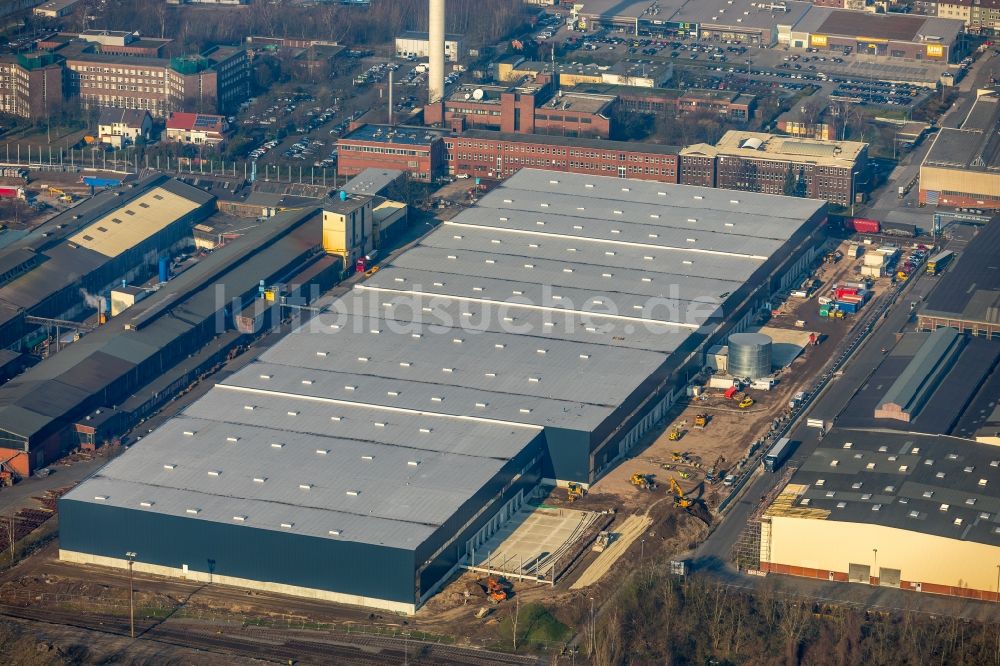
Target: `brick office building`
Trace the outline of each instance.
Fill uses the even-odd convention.
[[[444,136],[451,134],[445,130],[417,127],[364,124],[337,140],[338,154],[337,173],[341,176],[354,176],[369,168],[398,169],[407,172],[412,179],[428,183],[445,172],[445,151]]]
[[[596,138],[609,138],[611,129],[611,114],[616,101],[614,96],[584,93],[557,91],[549,74],[541,74],[535,77],[526,77],[515,84],[503,86],[460,86],[442,101],[424,107],[424,122],[430,125],[442,125],[456,132],[472,129],[476,129],[529,134],[533,133]]]
[[[62,65],[57,57],[47,53],[36,53],[5,56],[0,56],[0,112],[33,119],[43,118],[63,104],[63,92]]]
[[[476,130],[470,130],[460,135],[444,137],[448,174],[497,179],[507,178],[522,168],[537,168],[570,173],[623,177],[674,183],[678,182],[678,147],[602,140],[516,134]]]
[[[826,200],[844,206],[850,205],[855,196],[867,184],[868,164],[867,144],[857,142],[825,141],[777,136],[754,132],[728,131],[716,145],[696,144],[682,149],[680,183],[771,194],[786,194]]]

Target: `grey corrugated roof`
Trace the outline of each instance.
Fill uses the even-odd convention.
[[[430,532],[420,521],[437,525],[485,483],[501,460],[515,456],[548,426],[585,433],[598,429],[671,361],[670,354],[696,332],[768,255],[822,209],[823,203],[606,178],[523,170],[482,200],[493,215],[529,219],[521,206],[542,201],[573,209],[576,219],[597,230],[590,240],[568,223],[557,244],[575,243],[578,251],[546,255],[552,242],[514,224],[505,232],[510,242],[492,243],[497,231],[473,226],[475,208],[438,229],[240,371],[231,376],[122,457],[109,472],[82,485],[70,498],[107,493],[110,501],[136,506],[148,480],[173,489],[146,510],[227,522],[244,506],[248,525],[260,514],[266,529],[278,529],[279,514],[302,513],[292,529],[322,536],[349,523],[343,538],[411,547]],[[725,256],[615,242],[609,227],[621,225],[623,236],[636,237],[656,205],[665,215],[684,210],[681,222],[661,221],[659,228],[673,232],[698,216],[718,246],[740,255],[732,233],[761,257]],[[379,448],[419,447],[427,481],[414,484],[396,454]],[[593,314],[558,305],[587,297],[605,301]],[[661,294],[674,301],[653,312],[632,307]],[[371,475],[354,463],[363,450],[377,451]],[[155,467],[173,450],[180,466],[165,477]],[[690,314],[686,307],[701,289],[710,296],[701,312]],[[524,302],[548,290],[552,305]],[[602,211],[616,204],[623,209],[610,223]],[[316,482],[313,475],[327,469],[326,462],[344,459]],[[254,472],[270,478],[263,485],[246,481]],[[331,452],[316,462],[315,447],[327,445]],[[358,498],[343,495],[350,486],[361,486]],[[195,462],[187,462],[192,441],[199,452]],[[315,492],[299,490],[298,483],[316,483]],[[716,221],[733,215],[734,228]],[[219,477],[208,477],[209,464],[219,469]],[[427,313],[434,319],[412,326]],[[691,264],[672,260],[694,256]],[[187,427],[198,435],[178,435]],[[274,440],[286,447],[271,451]]]
[[[805,494],[810,508],[827,509],[832,513],[825,519],[878,525],[1000,546],[1000,451],[997,447],[943,435],[834,429],[826,435],[818,448],[792,477],[789,483],[809,486]],[[845,507],[837,509],[837,502],[847,502]]]
[[[924,400],[936,386],[936,381],[946,373],[953,362],[956,350],[960,348],[965,339],[953,328],[940,328],[931,333],[907,367],[893,383],[881,400],[880,405],[892,404],[897,405],[913,417],[920,408]]]
[[[341,189],[349,194],[378,195],[387,187],[402,177],[404,172],[398,169],[367,168],[344,184]]]
[[[67,499],[291,533],[412,549],[426,539],[503,467],[508,459],[499,454],[479,455],[451,452],[448,443],[461,450],[472,437],[482,448],[495,441],[506,452],[517,453],[538,436],[538,429],[482,424],[455,430],[445,417],[413,416],[364,408],[327,410],[324,432],[298,432],[284,422],[275,422],[274,405],[263,405],[261,411],[271,410],[271,427],[220,422],[216,413],[208,420],[187,415],[170,420],[68,495]],[[340,530],[340,535],[331,538],[329,530]],[[329,414],[343,420],[331,422]]]

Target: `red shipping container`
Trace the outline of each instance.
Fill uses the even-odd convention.
[[[852,222],[855,231],[859,233],[879,233],[880,229],[880,225],[879,221],[865,218],[853,218]]]
[[[838,288],[835,292],[835,300],[840,300],[842,297],[850,295],[857,295],[857,289],[851,288]]]

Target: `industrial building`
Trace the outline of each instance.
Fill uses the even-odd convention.
[[[0,285],[0,347],[22,351],[30,349],[47,337],[43,324],[29,323],[28,318],[72,319],[95,304],[86,302],[122,281],[143,280],[156,273],[158,259],[186,246],[193,226],[214,213],[214,198],[203,191],[163,175],[158,174],[124,187],[104,191],[47,221],[12,246],[0,251],[0,273],[5,279]]]
[[[810,139],[782,137],[763,133],[730,130],[713,146],[706,144],[695,144],[680,150],[681,163],[680,182],[728,189],[777,194],[794,195],[822,199],[848,207],[862,191],[868,180],[868,144],[848,141],[819,141]]]
[[[822,440],[819,446],[793,475],[762,516],[759,558],[761,571],[875,586],[889,587],[998,602],[997,564],[1000,559],[1000,449],[985,443],[943,435],[834,428]]]
[[[109,441],[167,402],[226,357],[229,352],[248,338],[236,328],[235,315],[259,298],[259,283],[287,285],[278,291],[298,297],[308,297],[312,290],[327,290],[342,273],[342,259],[321,251],[322,217],[317,206],[289,213],[246,231],[243,236],[201,259],[165,284],[152,288],[143,299],[132,298],[129,306],[108,322],[0,387],[0,463],[24,476],[83,445]],[[64,281],[67,269],[57,270],[51,257],[40,266],[50,266],[44,277],[53,283],[60,272]],[[162,196],[161,190],[184,185],[167,179],[149,191],[150,196]],[[136,238],[123,233],[119,242],[134,243]],[[186,242],[190,244],[191,228],[185,230]],[[73,286],[72,293],[79,300],[79,289]],[[208,205],[212,198],[202,192]],[[89,432],[99,425],[100,433]],[[80,245],[75,252],[87,252]]]
[[[946,63],[954,62],[961,57],[957,49],[959,38],[963,31],[963,21],[954,19],[893,13],[883,14],[818,7],[814,7],[790,30],[787,43],[794,48],[815,48],[822,52],[867,55],[878,58],[898,58]]]
[[[79,0],[49,0],[34,7],[33,12],[36,15],[48,18],[60,18],[69,15],[75,10]]]
[[[992,340],[1000,338],[1000,218],[993,218],[962,251],[958,257],[939,279],[939,283],[922,304],[918,313],[918,329],[931,330],[941,327],[951,327],[974,336]]]
[[[919,185],[919,202],[924,205],[1000,209],[1000,139],[996,131],[1000,123],[1000,95],[992,91],[979,95],[960,128],[940,128],[920,168]]]
[[[60,500],[60,557],[66,561],[126,567],[125,552],[135,552],[135,570],[299,595],[411,613],[512,516],[538,482],[590,484],[625,455],[684,390],[686,371],[700,367],[700,348],[748,326],[775,292],[800,279],[824,242],[825,205],[821,202],[622,179],[524,169],[433,232],[197,401]]]
[[[722,42],[731,41],[751,45],[774,46],[780,42],[785,43],[783,37],[798,26],[802,20],[816,9],[811,3],[792,0],[761,1],[757,0],[687,0],[669,19],[667,26],[674,30],[684,30],[686,34],[695,34],[700,40]]]
[[[965,337],[952,328],[941,328],[930,334],[906,368],[893,383],[874,412],[874,418],[886,418],[909,422],[915,417],[953,366],[965,343]]]
[[[349,195],[372,196],[372,232],[375,248],[380,249],[393,238],[398,236],[407,227],[409,219],[409,208],[405,201],[409,199],[405,191],[407,176],[404,171],[397,169],[366,169],[343,185],[342,191]]]

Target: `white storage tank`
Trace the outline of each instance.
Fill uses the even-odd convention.
[[[735,377],[748,377],[752,380],[765,377],[771,374],[772,362],[772,340],[769,336],[758,333],[738,333],[729,336],[728,352],[728,368],[729,374]]]

